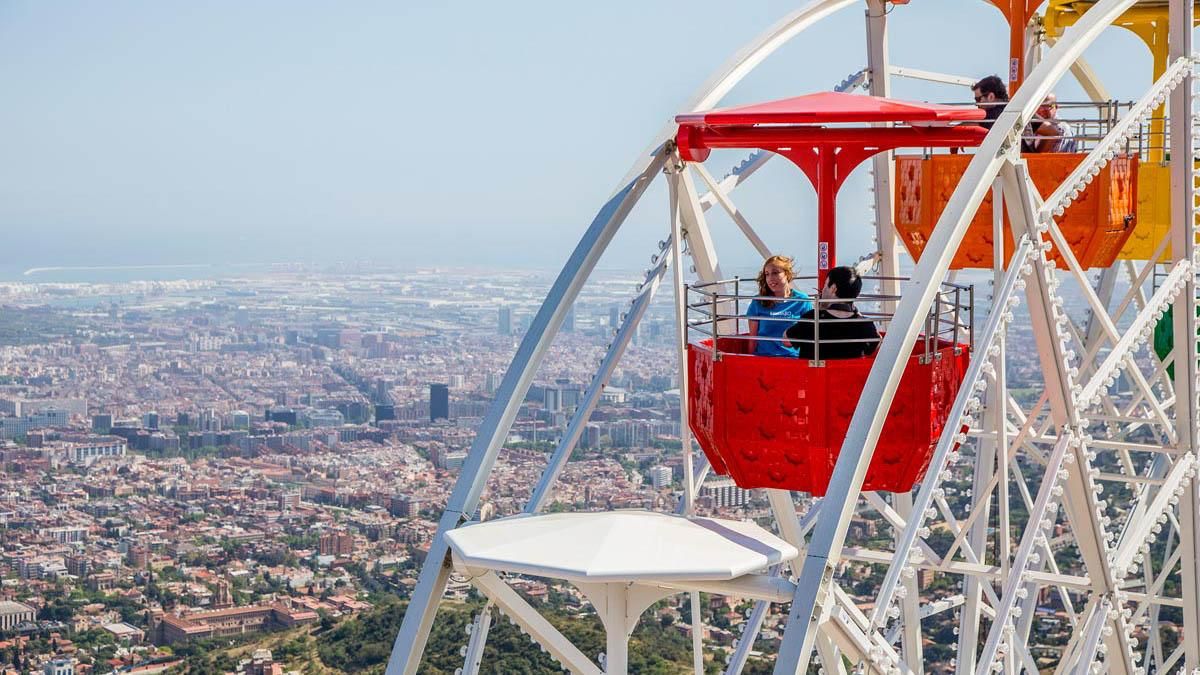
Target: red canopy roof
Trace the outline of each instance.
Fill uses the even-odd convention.
[[[681,125],[723,126],[765,124],[804,124],[870,122],[905,122],[910,124],[981,120],[985,117],[985,111],[973,106],[947,105],[902,101],[880,97],[832,92],[823,92],[761,103],[679,115],[674,119]]]

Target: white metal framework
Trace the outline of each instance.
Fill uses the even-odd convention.
[[[757,600],[725,672],[741,673],[771,603],[791,604],[774,672],[802,674],[819,662],[827,672],[928,673],[923,623],[941,613],[955,612],[957,672],[1040,672],[1046,619],[1039,607],[1054,604],[1067,616],[1066,643],[1054,646],[1054,673],[1163,673],[1200,670],[1200,494],[1195,447],[1200,415],[1196,343],[1196,171],[1192,0],[1169,0],[1170,66],[1043,202],[1021,156],[1020,135],[1046,94],[1070,71],[1098,98],[1105,90],[1080,55],[1136,1],[1099,0],[1037,60],[969,164],[909,281],[880,290],[901,296],[852,420],[827,495],[799,515],[791,493],[769,490],[776,534],[754,525],[695,518],[691,507],[709,466],[693,461],[687,425],[687,378],[680,372],[686,486],[677,514],[589,514],[578,519],[539,515],[640,318],[665,279],[675,292],[680,364],[686,364],[685,255],[701,282],[723,279],[705,213],[720,206],[764,257],[771,252],[729,195],[772,156],[759,151],[719,180],[704,165],[681,162],[672,142],[674,123],[663,128],[589,226],[530,326],[481,428],[442,518],[389,661],[388,675],[415,674],[452,567],[466,575],[490,603],[471,628],[463,673],[478,673],[494,604],[572,673],[625,673],[627,639],[643,609],[666,595],[688,593],[697,623],[700,591]],[[669,232],[522,517],[467,526],[516,412],[569,308],[628,212],[661,173],[669,188]],[[997,243],[1007,214],[1016,250],[996,250],[991,295],[962,386],[922,484],[909,495],[861,493],[861,486],[909,353],[975,213],[986,195],[993,194]],[[1163,102],[1168,111],[1171,225],[1150,262],[1121,262],[1095,279],[1071,254],[1056,219]],[[871,94],[888,96],[893,75],[960,83],[963,79],[889,64],[886,0],[815,0],[776,24],[717,73],[684,110],[709,110],[766,57],[834,12],[866,5],[867,69],[843,82],[844,90],[866,83]],[[607,652],[598,661],[582,653],[505,582],[508,573],[541,575],[574,583],[591,599],[608,632]],[[1040,358],[1040,396],[1031,404],[1009,387],[1008,335],[1018,316],[1028,318]],[[892,223],[892,163],[885,153],[872,162],[881,276],[897,277],[900,249]],[[870,612],[858,608],[841,577],[849,564],[883,567]],[[872,548],[847,536],[855,514],[876,518],[892,535],[890,547]],[[1161,360],[1147,348],[1156,323],[1170,309],[1175,352]],[[615,551],[586,546],[588,531],[619,531]],[[661,541],[694,553],[687,559],[645,553],[647,541]],[[917,580],[927,574],[950,580],[953,592],[933,594]],[[1084,298],[1088,315],[1072,314],[1063,300],[1067,290]],[[704,672],[701,631],[693,630],[696,672]],[[1063,270],[1046,258],[1052,244],[1065,253]],[[528,537],[526,546],[504,546],[512,536]],[[1129,394],[1116,395],[1117,382],[1128,383]]]

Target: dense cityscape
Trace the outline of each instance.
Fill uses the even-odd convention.
[[[549,274],[503,271],[469,277],[456,270],[282,269],[253,278],[80,284],[0,283],[0,538],[0,670],[50,673],[161,672],[356,672],[383,668],[394,630],[456,476],[515,349],[550,283]],[[548,508],[552,510],[673,509],[681,489],[679,403],[670,294],[668,289],[651,307],[584,432]],[[628,274],[610,273],[590,282],[575,305],[518,415],[476,517],[488,519],[519,513],[572,415],[635,289]],[[687,606],[668,599],[634,636],[659,643],[640,672],[674,672],[668,646],[690,644]],[[707,481],[696,502],[701,513],[770,522],[765,498],[719,477]],[[713,596],[707,606],[706,637],[714,670],[732,649],[749,603]],[[587,601],[569,585],[530,578],[515,583],[522,594],[560,616],[586,614]],[[1011,378],[1034,378],[1039,364],[1027,329],[1012,335]],[[852,525],[852,536],[886,546],[891,533],[885,523],[859,516]],[[776,606],[755,643],[766,654],[774,653],[786,615]],[[452,580],[449,596],[464,609],[450,619],[464,622],[480,599],[463,580]],[[883,566],[851,563],[845,574],[861,581],[863,605]],[[957,582],[929,572],[918,580],[931,596],[956,592]],[[449,654],[430,656],[427,672],[453,672],[457,643]],[[338,640],[362,640],[363,625],[383,633],[382,641],[348,648]],[[926,647],[948,664],[953,638]],[[952,631],[953,612],[939,616],[939,630]],[[1057,623],[1051,601],[1046,626]]]

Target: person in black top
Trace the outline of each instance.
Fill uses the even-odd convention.
[[[990,130],[996,119],[1003,110],[1009,100],[1009,96],[1006,85],[1001,78],[995,75],[990,75],[977,82],[972,88],[976,106],[984,110],[986,115],[985,119],[976,123],[980,126]]]
[[[873,354],[881,338],[873,321],[862,316],[852,302],[861,292],[862,280],[856,271],[849,267],[841,266],[829,270],[825,286],[820,293],[821,300],[839,300],[839,302],[823,302],[819,304],[820,309],[819,318],[812,309],[802,315],[800,321],[789,328],[785,333],[791,347],[798,349],[800,359],[840,359],[860,357]]]

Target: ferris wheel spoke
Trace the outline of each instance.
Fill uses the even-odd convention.
[[[771,250],[760,237],[741,212],[733,203],[726,193],[714,180],[701,162],[689,163],[689,168],[694,169],[709,189],[709,193],[735,223],[759,254],[765,259],[770,257]],[[706,196],[699,198],[699,202],[703,204]]]

